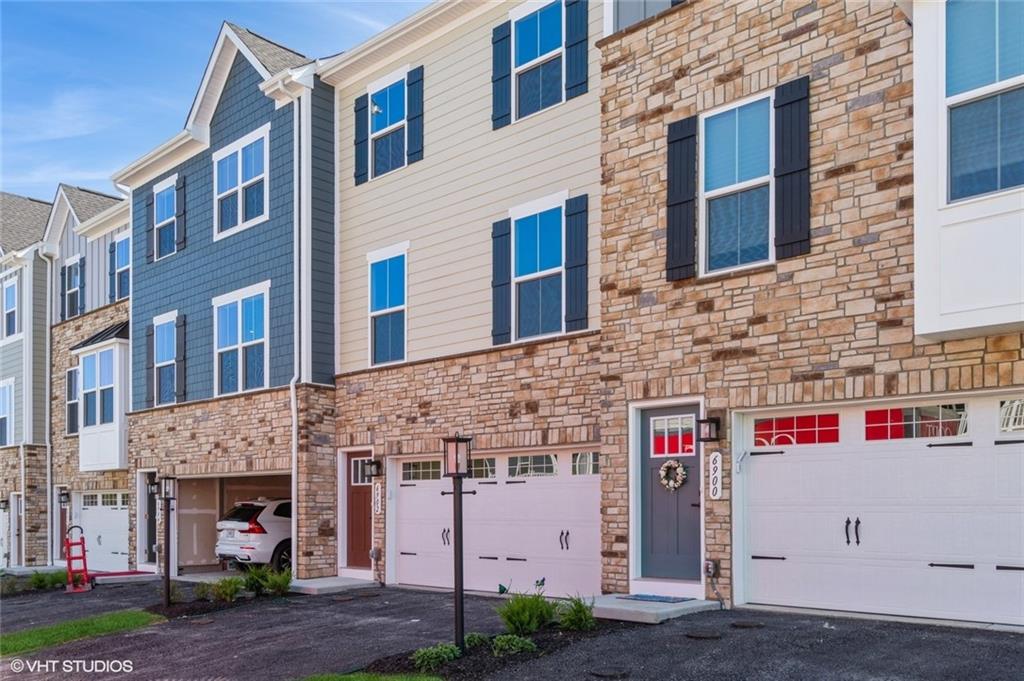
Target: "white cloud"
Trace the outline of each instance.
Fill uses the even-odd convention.
[[[56,92],[49,102],[39,107],[17,103],[4,113],[3,120],[4,135],[7,143],[27,143],[75,138],[93,134],[114,127],[120,120],[116,112],[121,101],[120,93],[105,92],[91,87]]]

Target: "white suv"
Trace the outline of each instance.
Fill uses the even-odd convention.
[[[216,525],[218,536],[215,551],[219,559],[235,561],[243,568],[253,564],[266,564],[277,570],[291,569],[291,499],[271,499],[261,497],[253,500],[238,502]]]

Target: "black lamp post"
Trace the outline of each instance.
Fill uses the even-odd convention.
[[[458,433],[453,437],[443,438],[445,477],[452,478],[452,492],[442,491],[442,495],[453,495],[454,535],[453,553],[454,557],[455,639],[455,643],[461,651],[465,652],[464,619],[463,549],[462,544],[463,535],[462,514],[462,481],[468,475],[472,437],[461,437]],[[475,490],[466,494],[476,494]]]
[[[163,575],[164,607],[171,607],[171,581],[170,577],[171,559],[170,543],[171,539],[170,525],[171,519],[171,502],[175,499],[177,478],[172,477],[162,477],[159,482],[160,494],[163,504],[163,520],[164,524],[163,533],[164,565]],[[150,487],[151,491],[157,486],[154,482]]]

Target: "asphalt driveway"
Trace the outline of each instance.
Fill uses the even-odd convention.
[[[538,681],[610,678],[637,680],[720,681],[782,680],[791,681],[1017,681],[1024,679],[1024,634],[843,618],[742,611],[707,611],[654,626],[626,630],[583,641],[545,657],[502,671],[493,681]],[[733,628],[734,623],[761,622],[762,628]],[[710,639],[690,639],[688,635],[719,635]]]
[[[452,638],[453,607],[451,594],[372,588],[328,596],[297,596],[275,599],[264,599],[200,617],[174,620],[129,632],[66,644],[29,656],[41,660],[132,660],[133,673],[60,674],[60,679],[147,679],[187,679],[248,680],[295,679],[318,673],[341,673],[358,670],[376,659]],[[466,597],[467,631],[498,633],[503,629],[494,609],[499,602],[491,598]],[[0,679],[53,679],[54,674],[9,673],[10,659],[0,663]]]

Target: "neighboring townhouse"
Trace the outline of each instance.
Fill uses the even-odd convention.
[[[603,2],[556,0],[552,2],[438,2],[321,66],[321,77],[335,87],[338,137],[337,470],[321,492],[333,502],[337,480],[337,561],[339,574],[372,577],[388,583],[444,587],[452,585],[452,510],[441,458],[443,436],[472,435],[474,461],[465,504],[466,587],[494,593],[501,584],[522,591],[541,583],[550,596],[600,591],[600,412],[602,396],[599,303],[601,203],[599,108],[600,54],[593,46],[603,28]],[[360,464],[369,457],[383,462],[384,476],[369,479]]]
[[[134,490],[129,483],[126,417],[130,396],[128,326],[131,271],[127,202],[122,198],[63,184],[57,190],[43,241],[51,254],[48,311],[50,325],[48,406],[51,453],[49,514],[51,563],[65,560],[63,540],[70,525],[83,527],[90,570],[117,571],[128,570],[129,521],[128,510]],[[80,232],[83,225],[111,214],[118,222],[105,233],[91,239]]]
[[[3,192],[0,196],[0,567],[45,565],[47,561],[47,413],[46,396],[48,372],[47,361],[47,266],[41,241],[51,206],[47,202]]]
[[[609,591],[724,598],[734,604],[753,603],[1024,624],[1024,207],[1021,14],[1008,3],[757,3],[694,0],[662,11],[602,40],[603,215],[601,321],[605,365],[602,419],[603,588]],[[714,560],[715,580],[705,570],[704,559]],[[680,464],[687,477],[673,492]]]
[[[153,479],[175,476],[179,480],[170,551],[175,571],[217,565],[215,523],[236,501],[261,496],[315,499],[322,459],[328,460],[333,478],[333,306],[334,282],[333,91],[314,75],[315,62],[237,26],[223,24],[182,132],[114,175],[115,183],[130,190],[132,250],[130,350],[131,396],[127,442],[129,491],[144,490]],[[157,569],[161,531],[153,497],[137,494],[128,512],[134,527],[128,561],[140,570]],[[296,569],[298,576],[319,574],[321,536],[334,530],[333,504],[324,501],[325,517],[292,515],[293,537],[298,533]],[[274,558],[287,565],[293,560],[290,542],[282,542]]]

